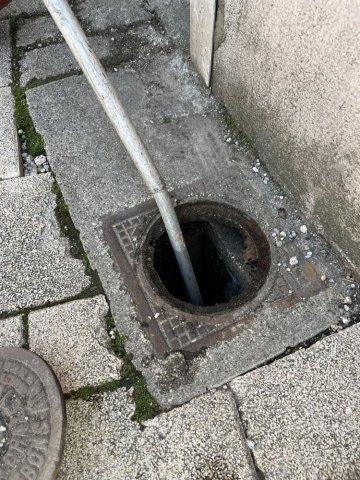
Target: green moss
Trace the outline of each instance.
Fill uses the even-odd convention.
[[[141,373],[135,368],[126,352],[125,347],[126,339],[119,335],[115,330],[115,335],[111,342],[114,353],[122,360],[123,364],[121,374],[120,386],[128,388],[133,387],[133,397],[135,405],[135,411],[133,416],[133,420],[138,421],[144,421],[157,415],[160,411],[160,407],[156,401],[148,391],[145,380]],[[115,329],[115,325],[111,314],[107,314],[106,321],[108,331]]]
[[[70,252],[73,257],[81,260],[85,267],[86,274],[90,276],[94,276],[94,272],[92,269],[88,258],[86,254],[81,241],[79,232],[76,228],[71,218],[68,207],[63,197],[59,185],[55,179],[52,186],[52,191],[56,197],[56,207],[55,212],[58,222],[60,230],[60,235],[68,238],[70,246]]]
[[[225,114],[225,120],[227,127],[231,130],[232,130],[233,135],[238,141],[241,145],[245,147],[256,157],[259,157],[258,152],[254,143],[246,134],[243,130],[240,129],[237,123],[233,117],[229,114]]]
[[[70,393],[65,395],[65,398],[70,399],[68,398],[75,399],[87,399],[96,394],[110,392],[114,391],[121,386],[119,380],[112,380],[112,381],[96,386],[85,386],[79,389],[75,392]]]

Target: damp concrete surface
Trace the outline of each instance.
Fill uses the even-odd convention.
[[[358,349],[359,289],[353,273],[333,252],[295,203],[282,192],[253,150],[245,144],[225,111],[201,82],[188,59],[188,1],[178,0],[171,11],[168,2],[151,1],[107,0],[106,7],[96,0],[73,0],[72,7],[102,57],[110,77],[120,93],[134,123],[165,180],[179,211],[190,205],[221,205],[221,213],[214,217],[196,207],[192,215],[182,219],[208,304],[197,309],[189,306],[173,267],[164,266],[164,257],[173,262],[164,241],[147,244],[153,226],[159,223],[157,210],[140,177],[64,43],[40,3],[15,1],[0,13],[7,41],[0,45],[0,57],[6,60],[1,74],[2,90],[15,81],[15,119],[22,125],[19,140],[25,158],[35,129],[45,142],[41,157],[50,172],[28,167],[28,177],[0,179],[1,204],[0,257],[6,277],[0,273],[0,345],[26,347],[41,355],[54,369],[67,396],[68,429],[63,462],[58,479],[157,478],[204,479],[290,478],[343,479],[359,473],[359,462],[355,452],[359,445],[359,389],[353,388],[360,371]],[[29,117],[19,116],[19,94],[25,94]],[[153,413],[141,416],[138,409],[145,403]],[[11,73],[9,59],[10,45],[15,62]],[[233,211],[238,212],[243,221],[234,224]],[[5,119],[14,127],[12,115]],[[328,454],[319,460],[323,449]]]

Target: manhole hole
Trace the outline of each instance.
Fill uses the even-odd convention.
[[[19,479],[50,480],[56,477],[63,450],[65,427],[65,409],[61,389],[53,373],[46,363],[38,356],[28,351],[18,348],[0,348],[0,479]]]
[[[255,299],[264,285],[268,274],[271,262],[270,248],[265,235],[254,220],[239,210],[228,205],[208,201],[183,204],[176,209],[205,305],[200,307],[190,304],[177,263],[161,218],[156,218],[147,229],[145,241],[140,247],[140,278],[145,277],[149,291],[159,296],[163,303],[172,307],[176,313],[180,312],[191,321],[213,321],[216,314],[216,322],[229,320],[222,315],[240,307]]]

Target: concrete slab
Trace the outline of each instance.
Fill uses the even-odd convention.
[[[14,116],[14,101],[10,87],[0,88],[0,103],[1,107],[0,112],[0,136],[1,140],[0,147],[0,180],[16,177],[20,176],[22,172],[20,158],[20,152],[17,132],[16,130]]]
[[[9,17],[14,17],[23,14],[31,15],[40,14],[46,12],[46,8],[41,0],[13,0],[9,5],[4,8],[0,10],[0,18]]]
[[[180,47],[185,53],[189,53],[190,39],[190,0],[149,0],[148,3],[151,8],[155,11],[167,33],[175,43],[177,47]]]
[[[50,173],[36,176],[9,180],[0,183],[0,196],[1,200],[0,219],[0,261],[1,265],[0,274],[0,312],[8,312],[56,301],[75,296],[90,284],[89,277],[85,276],[83,262],[70,257],[68,240],[61,237],[54,210],[56,205],[55,198],[51,191],[53,180]]]
[[[134,363],[145,375],[151,392],[164,407],[180,404],[253,368],[285,351],[289,347],[309,339],[341,321],[338,306],[345,294],[341,278],[341,272],[324,242],[309,229],[308,235],[301,234],[300,227],[303,222],[296,209],[286,200],[254,157],[245,153],[226,125],[218,107],[178,51],[166,51],[153,55],[149,54],[121,66],[112,77],[137,128],[170,188],[192,184],[181,198],[209,198],[231,204],[248,213],[259,222],[271,244],[272,254],[272,268],[265,292],[270,292],[272,279],[277,283],[273,291],[252,315],[238,315],[233,337],[189,358],[178,352],[165,359],[156,357],[149,332],[142,326],[148,319],[136,316],[128,291],[129,286],[113,261],[102,230],[103,217],[124,210],[148,200],[149,196],[136,170],[117,138],[84,79],[80,77],[62,80],[28,91],[28,99],[36,127],[44,136],[50,163],[56,175],[94,267],[98,271],[111,304],[112,312],[120,332],[128,337],[127,350],[134,355]],[[134,250],[142,231],[133,233],[129,231]],[[289,259],[295,256],[299,259],[299,267],[290,266]],[[288,218],[279,216],[278,207],[286,209]],[[283,229],[288,237],[283,241],[278,240]],[[333,281],[320,283],[322,274]],[[296,231],[296,238],[288,239],[291,231]]]
[[[62,38],[59,30],[50,16],[42,16],[40,17],[26,18],[19,22],[18,27],[16,33],[16,45],[22,47],[30,45],[36,43],[40,43],[44,40],[57,40]]]
[[[16,317],[11,317],[6,319],[0,320],[0,347],[20,347],[24,344],[23,329],[23,323],[21,315]]]
[[[60,43],[41,48],[37,48],[26,53],[20,62],[21,78],[21,85],[24,86],[32,79],[38,79],[43,80],[49,77],[54,77],[71,72],[80,72],[80,68],[71,53],[66,43]],[[112,41],[108,38],[101,36],[89,39],[90,43],[101,60],[116,54],[118,51]]]
[[[11,47],[10,28],[10,24],[8,20],[2,20],[0,23],[0,87],[8,86],[11,82]]]
[[[109,31],[110,27],[116,28],[123,27],[127,27],[134,24],[147,21],[151,19],[151,15],[146,9],[143,2],[140,0],[80,0],[76,2],[75,10],[78,17],[86,26],[92,30],[105,30]]]
[[[296,353],[237,379],[231,383],[231,387],[236,394],[247,437],[253,447],[253,454],[257,465],[267,479],[289,478],[304,479],[326,479],[339,480],[357,478],[360,470],[360,397],[359,381],[360,371],[360,325],[355,325],[340,333],[327,337],[310,348]]]
[[[92,298],[79,300],[50,308],[34,312],[29,315],[29,346],[31,350],[39,355],[51,365],[61,384],[63,391],[67,393],[88,385],[98,385],[115,379],[119,379],[122,362],[110,351],[110,339],[107,333],[104,318],[108,311],[108,306],[103,295]]]
[[[206,478],[227,480],[234,479],[248,480],[257,478],[245,444],[233,398],[228,392],[219,392],[201,397],[184,406],[149,421],[145,429],[142,433],[138,425],[130,420],[134,407],[123,389],[114,392],[96,396],[87,401],[79,400],[67,401],[68,431],[63,464],[58,479],[119,480],[123,479],[166,480],[176,478],[180,480],[202,480]],[[101,429],[102,441],[97,440]]]

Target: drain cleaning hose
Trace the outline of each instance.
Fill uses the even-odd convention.
[[[159,173],[147,150],[136,131],[123,105],[117,92],[110,81],[105,71],[90,45],[80,25],[69,6],[66,0],[43,0],[44,3],[89,82],[121,140],[142,176],[144,181],[155,199],[161,215],[177,260],[188,295],[192,304],[197,305],[203,305],[202,299],[198,284],[175,210],[171,198]]]

